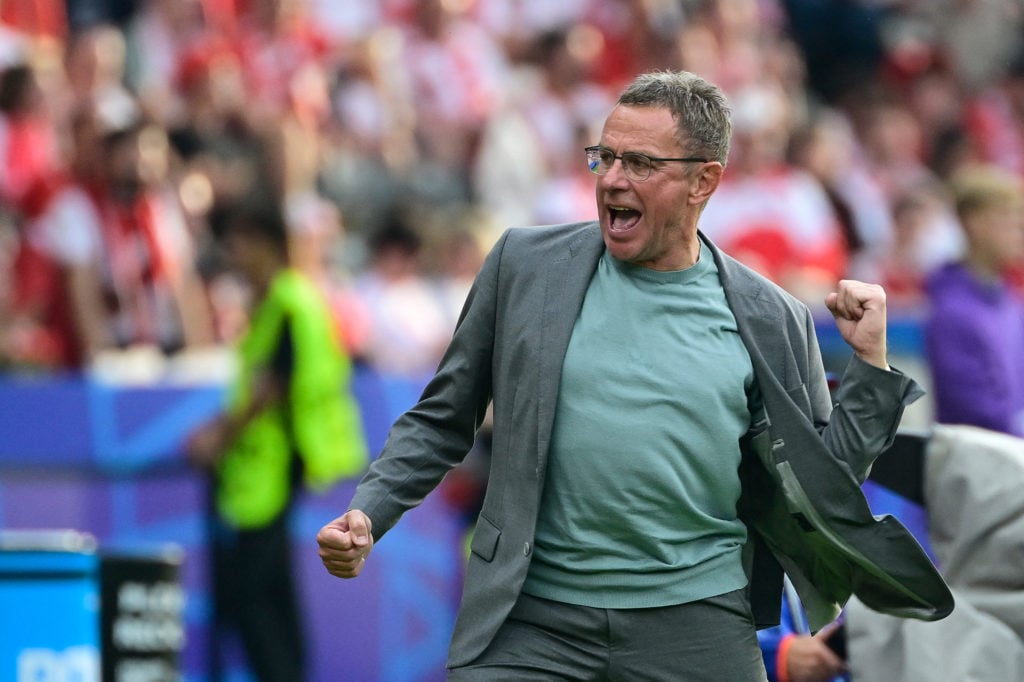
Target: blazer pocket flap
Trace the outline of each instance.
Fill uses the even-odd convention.
[[[484,560],[489,562],[493,560],[498,542],[502,531],[481,515],[476,526],[471,544],[471,552]]]

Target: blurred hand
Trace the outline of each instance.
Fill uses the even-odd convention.
[[[786,661],[789,682],[827,682],[846,671],[846,664],[829,648],[827,641],[836,631],[836,625],[830,625],[814,635],[797,635],[790,644]]]
[[[886,297],[884,289],[878,285],[852,280],[840,280],[837,291],[826,295],[825,303],[832,314],[842,337],[862,360],[884,369],[888,369],[886,354]]]
[[[317,541],[319,548],[319,555],[325,567],[330,574],[345,579],[357,577],[363,569],[367,557],[373,546],[373,538],[371,532],[372,525],[368,516],[360,510],[350,510],[323,527],[317,534]]]
[[[185,454],[190,463],[199,468],[206,469],[212,469],[220,459],[227,445],[227,429],[223,419],[215,419],[195,430],[185,442]]]

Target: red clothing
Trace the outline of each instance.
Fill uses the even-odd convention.
[[[77,367],[81,362],[81,350],[74,327],[63,269],[48,248],[46,240],[36,221],[47,209],[67,181],[61,173],[34,182],[24,193],[19,203],[24,222],[10,273],[11,299],[11,314],[22,322],[19,344],[23,346],[18,354],[17,361],[31,364],[59,367]]]
[[[65,37],[67,33],[67,19],[65,9],[65,3],[52,0],[4,0],[0,5],[0,22],[33,36]]]
[[[978,96],[968,103],[965,115],[965,129],[973,146],[973,150],[982,161],[990,162],[1017,173],[1024,173],[1024,120],[1020,120],[1014,113],[1012,104],[1006,94],[997,87]]]
[[[140,343],[153,343],[169,351],[179,348],[183,340],[182,322],[172,288],[192,264],[192,241],[174,196],[159,192],[146,193],[129,206],[116,203],[102,190],[68,182],[54,193],[38,217],[30,223],[28,229],[37,252],[51,262],[53,269],[60,273],[79,268],[94,269],[99,279],[99,294],[106,305],[104,323],[114,344],[124,346]],[[62,293],[66,287],[62,273],[56,281]],[[80,360],[75,352],[64,356],[72,363]],[[66,318],[58,324],[61,329],[72,329]]]
[[[31,243],[29,239],[21,239],[12,267],[12,289],[11,314],[28,322],[24,328],[18,362],[55,367],[75,367],[81,363],[81,351],[72,321],[64,277],[58,264],[42,250]]]
[[[239,24],[239,29],[233,42],[243,68],[248,91],[255,98],[269,103],[282,110],[290,107],[293,77],[309,64],[322,64],[331,47],[326,35],[307,22],[296,23],[276,32],[272,33],[243,19]]]
[[[144,193],[129,205],[113,201],[106,193],[93,189],[90,193],[101,222],[101,233],[104,250],[104,297],[115,322],[115,337],[120,344],[150,343],[165,347],[180,345],[180,319],[167,319],[177,308],[171,301],[170,287],[181,272],[180,250],[175,243],[177,235],[168,230],[167,219],[174,219],[166,198],[156,193]]]
[[[0,200],[20,212],[26,212],[27,207],[23,203],[38,184],[47,182],[61,171],[56,132],[46,119],[28,116],[0,116]]]
[[[815,179],[802,171],[781,166],[754,176],[726,176],[702,215],[702,229],[725,251],[745,262],[777,282],[785,281],[787,271],[802,269],[817,271],[836,281],[845,274],[847,260],[846,245],[835,213],[823,189]]]

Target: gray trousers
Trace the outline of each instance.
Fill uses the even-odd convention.
[[[602,609],[567,604],[521,594],[510,614],[485,652],[468,666],[449,670],[448,682],[517,682],[567,680],[614,682],[767,682],[766,674],[749,605],[743,589],[692,603],[660,608],[628,609]]]

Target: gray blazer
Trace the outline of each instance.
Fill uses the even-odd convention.
[[[952,598],[945,584],[914,538],[894,518],[874,519],[859,488],[874,458],[892,441],[904,407],[921,393],[915,383],[898,372],[886,372],[854,359],[844,375],[834,411],[810,313],[802,303],[714,247],[706,238],[714,256],[725,292],[753,364],[766,409],[744,439],[740,514],[750,530],[745,556],[751,601],[759,626],[778,623],[783,570],[790,575],[804,602],[815,630],[833,619],[853,592],[868,605],[891,614],[927,619],[939,619],[952,611]],[[451,343],[419,402],[396,421],[381,453],[358,486],[350,506],[369,515],[376,541],[409,509],[417,505],[469,451],[489,403],[493,402],[492,462],[484,502],[474,533],[461,604],[449,652],[449,666],[467,665],[485,649],[517,599],[530,561],[563,359],[581,303],[604,247],[597,223],[509,229],[490,252],[469,294]]]

